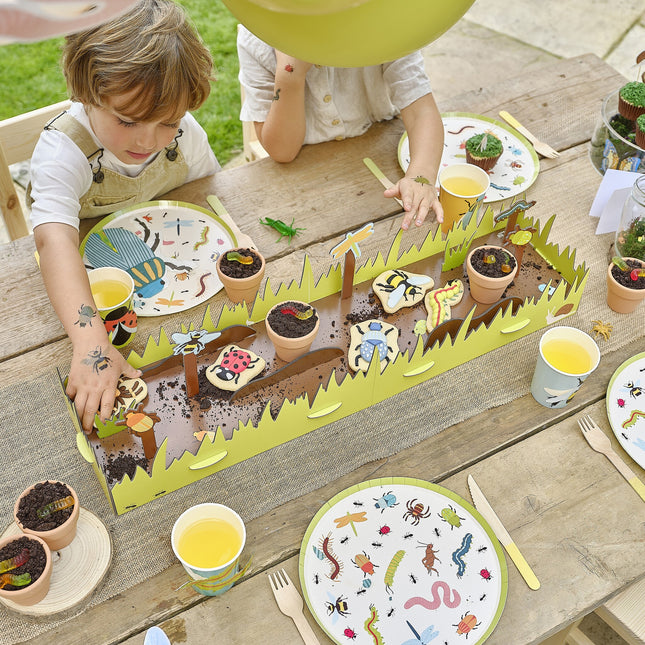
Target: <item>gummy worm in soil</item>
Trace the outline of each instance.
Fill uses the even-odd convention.
[[[244,256],[236,251],[231,251],[226,254],[226,259],[229,261],[235,261],[241,264],[245,265],[249,265],[253,264],[253,258],[250,256]]]
[[[23,586],[27,585],[31,583],[31,577],[29,573],[18,574],[20,575],[11,574],[7,573],[0,576],[0,588],[3,588],[7,585],[11,585],[17,587]]]
[[[57,511],[64,510],[73,506],[75,502],[74,497],[70,495],[64,498],[57,500],[53,501],[46,505],[37,509],[37,513],[38,517],[43,518],[49,517],[52,513]]]
[[[463,558],[469,550],[472,542],[472,533],[467,533],[463,538],[461,546],[457,550],[453,552],[452,557],[452,561],[458,566],[457,577],[460,578],[462,577],[466,568],[466,564],[463,560]]]
[[[25,548],[15,556],[9,559],[0,562],[0,573],[4,573],[11,570],[21,566],[29,560],[30,556],[30,552],[28,548]]]

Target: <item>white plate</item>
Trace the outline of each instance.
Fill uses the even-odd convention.
[[[507,594],[507,574],[506,563],[499,544],[487,523],[473,507],[454,493],[437,485],[417,479],[396,477],[367,481],[342,491],[324,505],[313,518],[304,536],[299,564],[301,586],[308,606],[317,621],[331,639],[337,644],[372,645],[383,642],[399,645],[443,644],[484,643],[500,618]]]
[[[606,402],[608,418],[615,435],[624,449],[640,467],[645,469],[645,353],[641,353],[629,359],[619,366],[612,376],[607,389]]]
[[[154,201],[138,204],[119,211],[103,219],[87,234],[80,247],[84,263],[89,268],[107,265],[131,270],[145,263],[144,272],[149,283],[146,291],[135,294],[134,307],[138,316],[157,316],[183,311],[206,301],[223,288],[215,269],[215,263],[221,252],[237,246],[235,235],[227,225],[212,212],[192,204],[173,201]],[[90,235],[116,228],[125,229],[144,242],[143,246],[135,239],[117,255],[99,241],[100,259],[86,249]],[[164,267],[163,275],[159,280],[160,266]],[[163,264],[155,263],[154,257],[161,259]]]
[[[539,170],[539,162],[536,152],[528,141],[520,134],[504,123],[481,115],[457,112],[443,113],[442,118],[444,126],[444,149],[441,161],[441,167],[457,163],[466,163],[465,143],[467,139],[476,134],[487,132],[491,133],[502,141],[504,150],[494,167],[489,171],[491,186],[485,197],[486,203],[507,199],[526,191],[537,177]],[[407,171],[410,162],[409,141],[405,131],[398,145],[398,159],[403,172]]]

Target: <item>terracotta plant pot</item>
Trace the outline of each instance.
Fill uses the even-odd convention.
[[[33,605],[44,599],[49,590],[52,571],[52,562],[51,551],[46,542],[37,536],[30,535],[28,538],[41,544],[45,552],[46,560],[45,568],[38,579],[23,588],[8,590],[6,588],[0,589],[0,596],[17,604],[27,606]],[[0,538],[0,550],[13,541],[26,536],[18,536],[14,535]]]
[[[231,301],[236,303],[245,301],[251,304],[254,300],[263,278],[265,271],[265,259],[256,249],[235,248],[223,253],[218,258],[216,264],[216,269],[218,276],[224,287],[227,295]],[[258,271],[252,275],[242,278],[232,277],[223,272],[221,268],[221,262],[229,252],[237,252],[243,255],[248,255],[249,251],[257,256],[261,261],[261,265]]]
[[[21,500],[38,484],[34,484],[21,493],[14,506],[14,518],[17,525],[26,535],[38,537],[44,541],[52,551],[57,551],[69,545],[73,540],[76,534],[77,525],[80,512],[80,504],[77,494],[72,487],[65,483],[75,501],[72,512],[65,522],[59,526],[49,530],[43,531],[36,530],[25,527],[18,518],[18,514]],[[46,482],[38,482],[42,484]]]
[[[607,305],[614,311],[620,313],[630,313],[634,311],[645,297],[645,289],[628,288],[617,282],[612,275],[612,271],[613,263],[610,263],[607,272]],[[645,268],[645,262],[632,258],[623,258],[626,260],[632,260],[641,264],[639,265]]]
[[[283,336],[276,332],[270,325],[269,318],[274,311],[284,307],[289,303],[293,303],[300,305],[304,308],[311,308],[310,304],[303,302],[294,300],[290,300],[276,305],[268,312],[265,320],[265,324],[268,337],[272,341],[277,356],[283,360],[288,362],[293,360],[305,353],[308,352],[319,329],[320,321],[316,311],[314,308],[314,316],[316,316],[315,326],[310,332],[305,335],[297,337],[289,337]]]
[[[473,254],[481,248],[492,249],[497,249],[509,255],[515,259],[512,253],[502,247],[491,245],[485,245],[471,250],[468,255],[466,261],[466,269],[469,280],[471,296],[477,302],[484,304],[491,304],[500,300],[505,290],[515,277],[518,266],[516,261],[513,270],[509,273],[501,277],[490,277],[483,275],[474,269],[471,263],[471,258]]]

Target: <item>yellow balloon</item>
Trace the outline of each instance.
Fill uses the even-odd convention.
[[[475,0],[367,0],[356,6],[319,14],[267,9],[259,3],[288,7],[296,4],[313,9],[315,5],[331,5],[335,7],[353,5],[356,0],[318,0],[261,0],[222,0],[235,17],[258,37],[277,49],[307,62],[334,67],[359,67],[379,64],[402,57],[430,43],[457,22]]]
[[[283,12],[298,14],[321,14],[334,12],[358,6],[369,0],[251,0],[252,3],[269,10]]]

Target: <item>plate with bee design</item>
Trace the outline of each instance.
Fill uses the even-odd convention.
[[[487,523],[472,505],[451,491],[433,483],[411,478],[393,477],[366,481],[342,491],[323,506],[312,519],[303,539],[299,561],[299,576],[304,597],[313,616],[329,637],[337,644],[378,645],[393,643],[400,645],[425,645],[435,640],[442,644],[484,643],[500,619],[507,595],[507,567],[501,547]]]
[[[493,168],[488,171],[490,178],[490,187],[485,196],[485,202],[494,202],[510,198],[524,192],[533,184],[539,173],[539,160],[534,148],[522,135],[506,124],[489,117],[470,113],[448,112],[441,115],[444,127],[444,148],[441,161],[441,167],[458,163],[466,163],[466,155],[465,146],[467,139],[477,134],[491,133],[502,142],[503,151]],[[410,163],[409,140],[405,131],[398,144],[398,159],[401,167],[405,173]]]
[[[618,367],[612,376],[608,385],[606,399],[607,413],[610,424],[615,435],[623,448],[640,467],[645,469],[645,352],[631,357]]]
[[[113,266],[126,270],[135,282],[134,309],[138,316],[158,316],[183,311],[204,302],[223,288],[214,266],[221,253],[237,246],[235,234],[223,220],[210,211],[189,203],[173,201],[152,201],[138,204],[118,211],[98,222],[88,233],[81,244],[80,250],[85,266],[89,269],[101,266]]]

